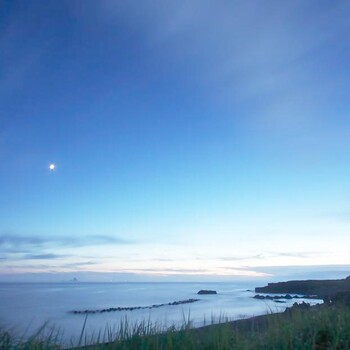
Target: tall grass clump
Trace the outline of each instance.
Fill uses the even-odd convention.
[[[266,333],[260,334],[260,342],[264,344],[269,344],[269,346],[273,346],[277,349],[350,349],[350,309],[347,307],[338,306],[336,307],[324,307],[316,309],[304,310],[298,309],[294,310],[288,315],[283,318],[280,314],[279,317],[271,318]]]
[[[172,350],[217,349],[274,349],[303,350],[350,349],[350,308],[336,307],[321,307],[304,310],[296,308],[287,313],[277,314],[271,314],[253,319],[249,319],[237,323],[227,322],[194,329],[185,324],[180,329],[172,328],[163,333],[159,328],[155,333],[142,332],[135,334],[129,334],[127,338],[118,338],[111,342],[103,345],[95,344],[90,349],[110,349],[123,350],[132,349],[149,350],[168,349]]]
[[[35,333],[29,336],[25,334],[20,337],[16,336],[13,331],[8,330],[0,328],[0,350],[56,350],[62,348],[61,336],[60,332],[50,327],[46,324],[42,325]]]

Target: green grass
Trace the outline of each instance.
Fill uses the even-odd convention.
[[[288,314],[271,314],[253,319],[249,319],[238,322],[227,322],[217,325],[212,325],[196,329],[192,328],[189,319],[184,320],[183,326],[179,328],[172,327],[166,330],[162,326],[146,321],[131,326],[126,318],[115,330],[107,328],[90,339],[85,335],[82,329],[80,344],[73,345],[87,349],[126,350],[132,349],[143,350],[177,349],[181,350],[202,349],[284,349],[299,350],[315,349],[319,350],[326,349],[350,349],[350,309],[345,307],[330,307],[322,306],[307,310],[295,309]],[[44,334],[42,330],[26,341],[17,340],[8,332],[0,331],[0,349],[60,349],[58,338],[53,332]]]
[[[60,346],[61,341],[60,334],[55,329],[51,329],[45,324],[35,333],[28,337],[27,338],[25,334],[21,337],[15,337],[12,332],[0,329],[0,349],[2,350],[13,349],[34,350],[50,349],[54,350],[63,348]]]

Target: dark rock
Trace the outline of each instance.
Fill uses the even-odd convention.
[[[291,300],[292,299],[314,299],[318,297],[312,296],[298,296],[296,295],[292,296],[289,294],[277,296],[265,295],[260,295],[258,294],[253,297],[253,298],[261,300],[276,300],[274,301],[281,299]]]
[[[305,303],[304,301],[301,303],[297,303],[295,302],[292,307],[288,307],[284,312],[286,313],[290,313],[294,311],[295,310],[308,310],[312,307],[311,306],[309,303]]]
[[[202,295],[217,294],[217,292],[213,290],[201,290],[196,294]]]

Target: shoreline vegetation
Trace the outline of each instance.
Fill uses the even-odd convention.
[[[0,330],[0,349],[96,349],[114,349],[118,350],[137,349],[180,349],[287,349],[350,349],[350,277],[343,280],[325,281],[316,280],[304,281],[293,281],[269,284],[265,287],[257,287],[255,291],[261,293],[274,293],[270,290],[286,293],[315,296],[324,300],[325,303],[312,306],[304,301],[300,304],[296,303],[281,313],[269,313],[264,315],[233,321],[222,317],[217,324],[210,323],[194,329],[189,315],[181,327],[172,327],[165,329],[159,325],[148,322],[141,322],[132,326],[126,318],[121,324],[118,330],[107,329],[100,331],[96,337],[90,337],[85,334],[85,323],[78,343],[64,347],[60,345],[58,335],[48,334],[42,331],[25,341],[17,340],[8,332]]]

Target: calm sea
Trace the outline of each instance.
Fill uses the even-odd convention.
[[[63,342],[71,341],[76,342],[81,333],[86,315],[70,314],[71,310],[101,309],[113,307],[144,306],[166,303],[194,298],[201,299],[197,303],[169,306],[152,309],[146,309],[98,314],[90,314],[87,319],[85,333],[89,337],[96,336],[100,330],[116,328],[126,316],[130,323],[139,322],[146,320],[167,327],[173,325],[178,326],[190,319],[195,327],[226,317],[230,319],[238,319],[266,313],[273,311],[282,311],[294,301],[283,304],[278,304],[272,301],[264,301],[252,299],[255,293],[251,291],[256,286],[256,282],[224,283],[81,283],[0,283],[0,326],[13,331],[17,335],[27,337],[45,324],[47,328],[53,327],[60,332]],[[218,295],[196,295],[200,289],[209,289],[217,291]]]

